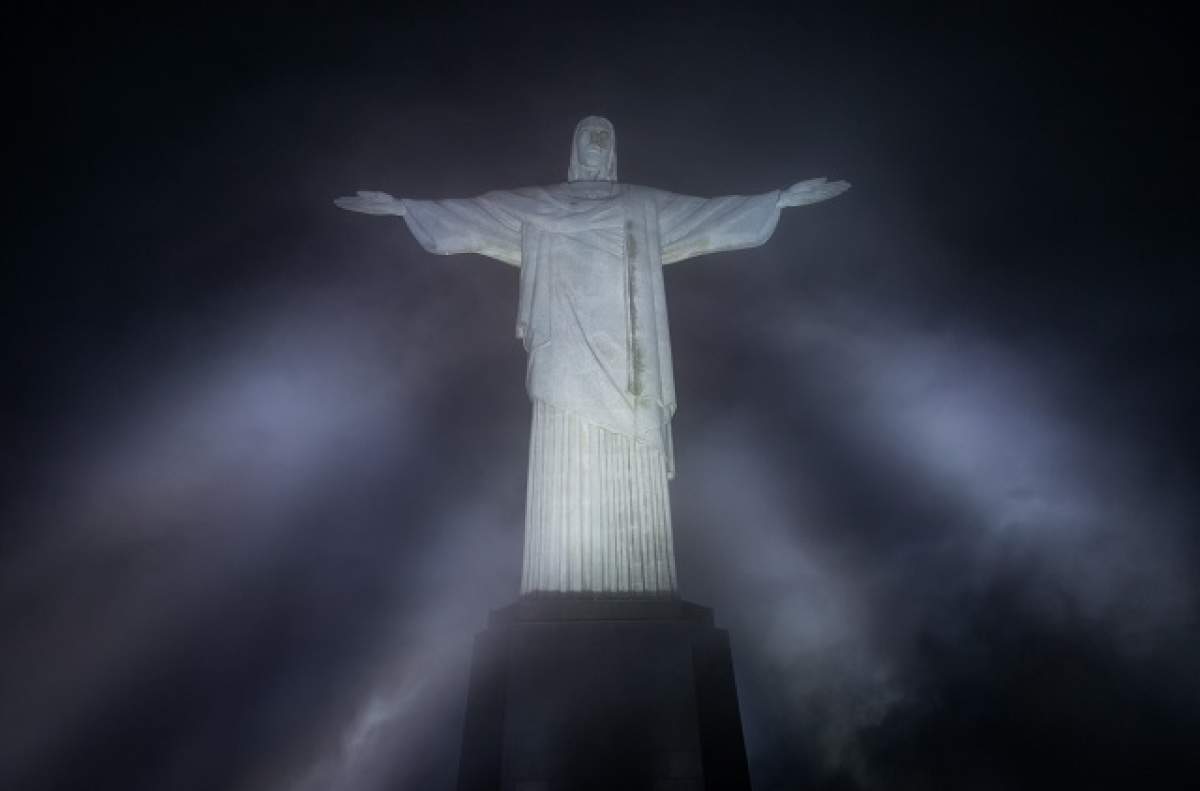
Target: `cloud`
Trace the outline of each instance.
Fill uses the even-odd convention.
[[[748,737],[760,780],[809,775],[813,783],[848,772],[864,787],[888,787],[889,760],[871,741],[941,694],[928,642],[950,646],[954,673],[970,673],[979,691],[1005,683],[1001,669],[967,656],[1010,649],[979,628],[991,618],[1010,619],[1012,629],[1062,629],[1056,640],[1096,639],[1131,665],[1169,645],[1195,616],[1196,589],[1180,540],[1191,513],[1186,491],[1147,472],[1157,451],[1128,428],[1106,422],[1076,396],[1100,385],[1064,361],[1004,342],[976,327],[929,330],[895,309],[871,322],[853,302],[812,305],[803,317],[766,321],[737,340],[748,348],[765,349],[762,372],[744,363],[739,374],[762,379],[750,394],[692,421],[676,442],[682,459],[674,499],[685,590],[717,606],[718,617],[732,630]],[[1039,651],[1076,650],[1048,641]]]

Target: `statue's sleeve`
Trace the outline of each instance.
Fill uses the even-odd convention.
[[[419,243],[429,252],[442,255],[465,253],[478,253],[518,267],[521,263],[521,221],[505,205],[510,202],[509,193],[496,191],[475,198],[431,200],[404,199],[406,221],[410,230]]]
[[[763,244],[770,238],[777,224],[780,212],[778,201],[780,192],[776,190],[761,195],[702,198],[659,191],[656,197],[659,230],[662,247],[661,262],[668,264],[709,253],[754,247]]]

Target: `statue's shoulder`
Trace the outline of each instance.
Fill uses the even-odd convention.
[[[628,184],[622,186],[629,194],[638,200],[653,204],[657,206],[662,204],[669,200],[672,196],[670,192],[659,188],[642,185]]]
[[[626,183],[620,183],[620,189],[622,194],[638,200],[653,200],[658,192],[656,189],[642,185]]]
[[[549,194],[555,194],[561,191],[566,185],[537,185],[514,188],[505,191],[524,198],[534,198],[543,197]]]
[[[519,194],[531,196],[549,193],[559,195],[569,194],[573,195],[577,194],[580,183],[562,182],[554,184],[517,188],[509,191]],[[625,182],[615,182],[615,194],[630,195],[652,195],[662,191],[654,188]]]
[[[640,185],[617,182],[610,192],[607,188],[593,192],[577,183],[563,182],[556,184],[524,187],[502,191],[510,198],[522,202],[541,204],[548,202],[552,204],[574,205],[581,199],[616,199],[626,202],[655,203],[662,191]]]

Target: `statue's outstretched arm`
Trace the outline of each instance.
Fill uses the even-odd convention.
[[[430,200],[398,199],[384,192],[359,190],[356,196],[337,198],[334,202],[339,208],[368,214],[402,216],[416,239],[429,252],[441,255],[464,253],[478,253],[515,266],[521,266],[521,222],[505,209],[507,192],[492,192],[475,198]]]
[[[849,189],[851,185],[845,181],[836,181],[830,182],[825,178],[816,178],[799,182],[780,192],[778,204],[781,208],[801,206],[819,202],[833,198]]]
[[[780,214],[780,191],[772,190],[766,193],[748,196],[730,195],[712,198],[704,198],[657,191],[659,228],[662,247],[661,263],[668,264],[711,253],[755,247],[766,242],[773,233]]]
[[[842,181],[829,182],[824,177],[800,182],[784,190],[774,190],[759,195],[743,196],[734,195],[707,199],[658,191],[660,235],[662,240],[662,263],[668,264],[710,253],[754,247],[765,243],[773,233],[782,208],[812,204],[835,197],[850,188],[849,183]]]
[[[341,197],[334,200],[335,205],[346,210],[376,215],[388,215],[403,216],[406,212],[404,202],[385,192],[359,190],[355,196]]]

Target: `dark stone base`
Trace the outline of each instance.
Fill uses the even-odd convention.
[[[714,627],[711,609],[676,600],[538,598],[524,600],[491,613],[489,627],[476,638],[460,762],[459,791],[643,791],[749,791],[750,784],[727,632]]]

